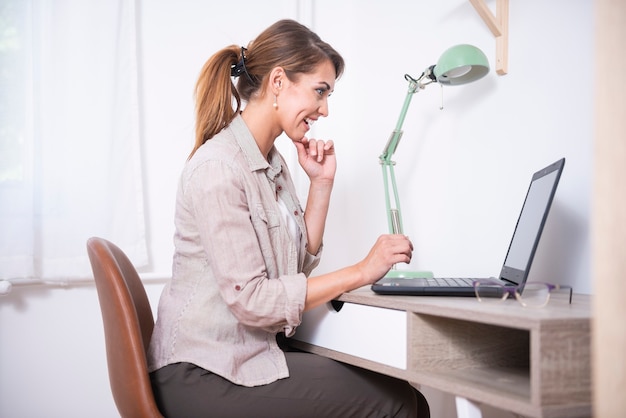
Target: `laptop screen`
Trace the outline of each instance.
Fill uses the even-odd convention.
[[[560,160],[555,163],[536,173],[533,177],[509,247],[500,278],[518,285],[524,282],[527,276],[549,211],[565,160]]]

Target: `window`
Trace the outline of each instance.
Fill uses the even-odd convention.
[[[25,0],[3,0],[0,4],[0,103],[0,271],[4,278],[34,278],[48,280],[92,277],[84,245],[90,236],[98,235],[116,242],[138,266],[147,264],[139,124],[137,46],[135,0],[104,2]]]

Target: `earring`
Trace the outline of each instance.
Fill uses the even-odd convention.
[[[277,95],[275,95],[275,99],[273,105],[272,105],[274,109],[277,109],[278,108],[277,99]]]

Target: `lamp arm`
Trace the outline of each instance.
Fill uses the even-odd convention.
[[[390,162],[389,164],[381,164],[383,172],[383,177],[386,209],[389,233],[396,234],[403,234],[403,228],[399,197],[395,178],[394,167],[394,163]],[[391,206],[391,198],[393,194],[394,207]],[[391,182],[391,191],[389,187],[389,182]]]
[[[379,158],[382,164],[383,160],[389,163],[396,150],[402,135],[402,127],[412,98],[419,88],[423,88],[419,81],[423,78],[421,76],[419,80],[415,80],[407,76],[404,77],[410,79],[409,83],[409,87],[398,119],[395,128],[390,137],[382,153]]]
[[[427,84],[433,81],[431,76],[432,72],[432,66],[422,74],[418,80],[414,79],[408,75],[405,75],[405,79],[409,82],[408,90],[396,125],[379,159],[383,172],[383,178],[388,227],[390,233],[394,234],[403,233],[403,225],[399,199],[394,170],[395,162],[390,159],[395,153],[403,133],[402,128],[413,95]],[[394,208],[391,203],[392,198],[391,194],[393,194],[393,198]],[[391,189],[389,188],[391,181]]]

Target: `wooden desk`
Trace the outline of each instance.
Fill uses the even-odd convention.
[[[483,403],[526,416],[539,417],[587,417],[592,415],[591,400],[590,326],[591,318],[590,295],[575,295],[570,306],[562,295],[555,294],[547,307],[539,309],[524,308],[515,300],[509,300],[497,305],[485,305],[472,298],[385,296],[376,295],[367,287],[342,295],[338,300],[345,303],[338,313],[328,305],[307,313],[292,343],[297,348],[453,394],[479,404]],[[358,310],[347,322],[341,322],[344,309],[348,318],[350,310]],[[400,322],[400,332],[388,332],[386,325],[393,329],[393,323]],[[395,346],[399,346],[402,359],[392,359]],[[363,346],[376,347],[372,354],[362,352]],[[388,314],[392,315],[390,319],[376,320]],[[330,332],[330,338],[323,337]]]

